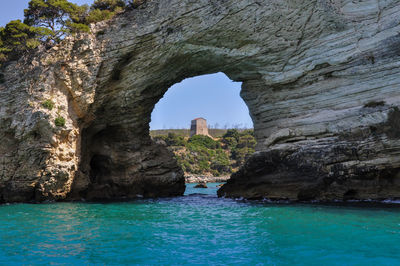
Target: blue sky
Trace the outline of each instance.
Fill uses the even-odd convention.
[[[218,128],[230,127],[234,125],[240,124],[240,127],[253,127],[252,121],[249,115],[247,107],[240,96],[241,83],[233,82],[223,73],[201,76],[186,79],[180,83],[176,84],[170,88],[156,106],[152,116],[152,121],[150,124],[151,129],[176,128],[188,128],[192,119],[198,117],[203,117],[208,120],[208,125],[215,126],[218,122]]]
[[[243,100],[239,97],[240,91],[241,83],[233,82],[223,73],[217,73],[215,74],[195,77],[187,79],[171,87],[156,106],[152,114],[152,121],[150,124],[151,129],[180,128],[189,128],[191,119],[198,117],[203,117],[207,120],[209,125],[221,128],[239,125],[242,127],[252,127],[253,124],[248,112],[248,109]],[[23,11],[28,5],[29,0],[5,0],[0,11],[0,26],[3,26],[11,20],[19,19],[23,20]],[[69,0],[78,4],[90,4],[94,1],[88,0]]]

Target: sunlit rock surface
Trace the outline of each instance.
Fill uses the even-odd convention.
[[[400,4],[395,0],[378,1],[322,0],[264,0],[153,0],[135,10],[124,13],[112,20],[92,26],[92,33],[67,38],[62,44],[47,51],[39,51],[34,56],[9,64],[4,71],[5,82],[0,85],[0,200],[4,202],[25,201],[134,198],[183,195],[184,178],[171,153],[163,147],[152,142],[149,136],[149,125],[152,109],[169,87],[185,78],[208,73],[223,72],[233,80],[243,82],[242,96],[249,107],[258,143],[257,152],[246,164],[219,192],[219,196],[305,200],[374,199],[400,197],[400,10]],[[54,122],[58,116],[66,119],[65,127],[57,127]],[[56,105],[49,111],[42,103],[51,99]]]

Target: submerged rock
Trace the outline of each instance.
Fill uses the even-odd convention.
[[[205,182],[202,182],[198,183],[198,184],[193,187],[195,188],[208,188],[207,183]]]
[[[400,198],[400,30],[400,6],[397,0],[377,1],[302,1],[284,0],[280,1],[230,0],[223,1],[153,0],[136,9],[122,13],[111,20],[92,25],[91,32],[68,37],[57,47],[8,64],[1,70],[3,78],[0,87],[0,202],[89,199],[110,199],[183,195],[185,187],[183,173],[170,152],[163,146],[153,142],[149,136],[149,124],[153,108],[169,87],[185,78],[221,71],[235,81],[243,82],[241,95],[247,104],[253,121],[258,150],[219,192],[219,196],[257,198],[262,197],[306,200],[367,199]],[[54,102],[54,109],[46,109],[45,101]],[[65,119],[65,125],[55,124],[60,118]]]

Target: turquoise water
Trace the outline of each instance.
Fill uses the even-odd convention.
[[[103,264],[188,265],[379,265],[400,265],[400,208],[364,208],[311,205],[263,204],[215,198],[216,184],[211,184],[209,189],[195,189],[189,184],[185,197],[117,203],[96,204],[82,203],[61,203],[37,205],[24,204],[6,205],[0,206],[0,265],[27,264]]]

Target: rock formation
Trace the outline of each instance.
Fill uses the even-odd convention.
[[[198,184],[193,187],[195,188],[208,188],[207,183],[203,181],[204,182],[199,182]]]
[[[246,164],[219,192],[219,196],[257,198],[263,197],[299,200],[367,199],[400,198],[400,4],[395,0],[369,0],[361,1],[339,0],[150,0],[139,9],[126,12],[109,21],[92,25],[91,33],[66,38],[61,44],[47,51],[39,51],[33,56],[8,64],[3,71],[4,81],[0,87],[0,201],[4,202],[147,197],[181,195],[184,190],[184,176],[171,155],[165,148],[152,142],[149,136],[149,125],[152,109],[170,86],[186,78],[209,73],[223,72],[233,80],[243,82],[241,95],[249,107],[258,143],[257,152]],[[55,126],[55,118],[65,118],[65,126]],[[44,107],[47,99],[56,104],[53,109]]]

